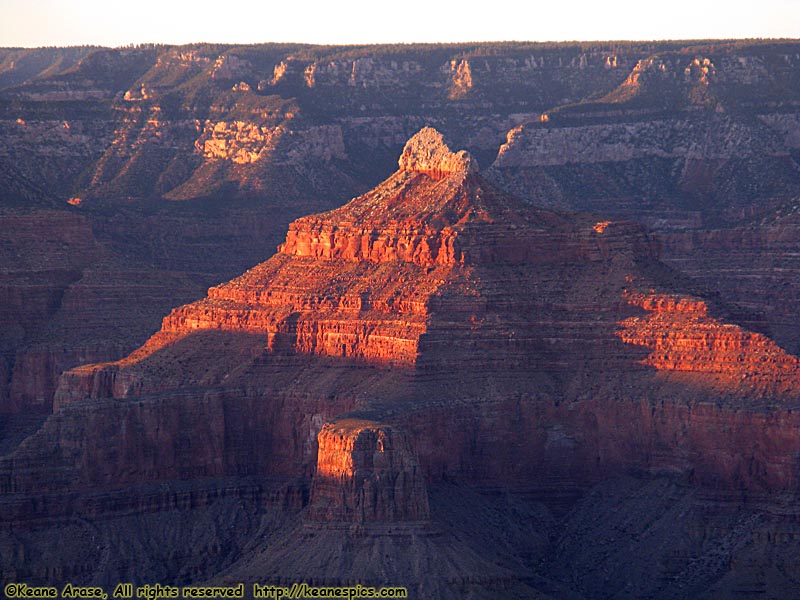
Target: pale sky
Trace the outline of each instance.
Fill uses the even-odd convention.
[[[147,42],[178,44],[197,42],[254,43],[275,42],[299,42],[345,44],[411,42],[598,40],[701,39],[775,37],[800,38],[800,0],[753,0],[749,1],[673,0],[662,2],[651,0],[480,0],[286,0],[276,1],[231,0],[0,0],[0,46],[57,46],[90,44],[113,46]]]

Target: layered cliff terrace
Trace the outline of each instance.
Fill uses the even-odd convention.
[[[163,319],[162,330],[141,349],[115,364],[123,368],[153,354],[165,345],[194,332],[219,330],[265,336],[265,348],[272,353],[296,353],[363,360],[378,364],[415,365],[421,350],[420,340],[428,333],[434,312],[441,330],[452,331],[460,329],[446,323],[467,319],[467,331],[487,320],[476,312],[487,311],[487,302],[511,306],[494,298],[505,271],[515,265],[538,265],[547,269],[558,265],[604,260],[618,252],[653,254],[652,244],[639,228],[631,224],[603,222],[601,228],[592,220],[576,223],[563,216],[533,208],[500,192],[480,177],[476,161],[466,152],[451,152],[439,132],[426,127],[408,142],[399,161],[399,170],[375,189],[340,208],[293,222],[277,255],[230,282],[210,288],[207,298],[175,309]],[[498,329],[488,325],[493,338],[506,339],[512,326]],[[497,273],[498,282],[482,282],[489,268]]]
[[[641,265],[655,264],[658,252],[651,238],[635,224],[543,211],[499,191],[479,174],[476,161],[465,152],[452,153],[439,132],[427,127],[409,140],[400,158],[398,171],[370,192],[337,209],[295,220],[277,254],[231,281],[211,288],[206,298],[173,310],[164,318],[161,331],[128,358],[102,367],[117,382],[123,371],[188,336],[204,332],[226,332],[242,335],[244,352],[343,358],[372,364],[422,368],[432,372],[519,368],[566,373],[592,365],[622,370],[642,356],[635,345],[651,351],[639,364],[660,371],[711,374],[732,390],[782,395],[796,389],[798,361],[766,337],[711,317],[704,301],[687,295],[626,292],[628,280],[648,284]],[[98,369],[91,366],[74,371],[74,375]]]
[[[711,315],[707,303],[699,298],[681,294],[629,292],[624,295],[630,304],[644,309],[645,314],[630,317],[620,322],[621,329],[616,333],[622,341],[647,348],[651,353],[640,362],[659,371],[711,374],[714,384],[725,392],[741,394],[756,398],[765,397],[788,397],[795,398],[800,387],[800,360],[782,349],[769,337],[726,322]]]

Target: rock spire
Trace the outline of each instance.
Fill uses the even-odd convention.
[[[412,137],[406,144],[399,160],[399,167],[401,171],[437,174],[462,173],[466,174],[477,173],[479,169],[477,162],[467,151],[452,152],[446,143],[441,133],[432,127],[425,127]]]

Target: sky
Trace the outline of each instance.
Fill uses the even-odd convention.
[[[85,45],[121,46],[140,43],[180,44],[198,42],[253,43],[276,42],[296,42],[336,44],[419,42],[692,39],[753,38],[800,38],[800,0],[664,0],[600,0],[586,1],[564,0],[339,0],[260,0],[192,0],[0,0],[0,47],[22,47]]]

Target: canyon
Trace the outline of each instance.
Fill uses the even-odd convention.
[[[800,440],[795,207],[800,187],[800,43],[784,42],[521,44],[347,48],[288,45],[0,51],[0,448],[0,566],[4,581],[74,582],[111,587],[119,581],[403,585],[419,598],[630,598],[794,597],[800,556],[796,522]]]

